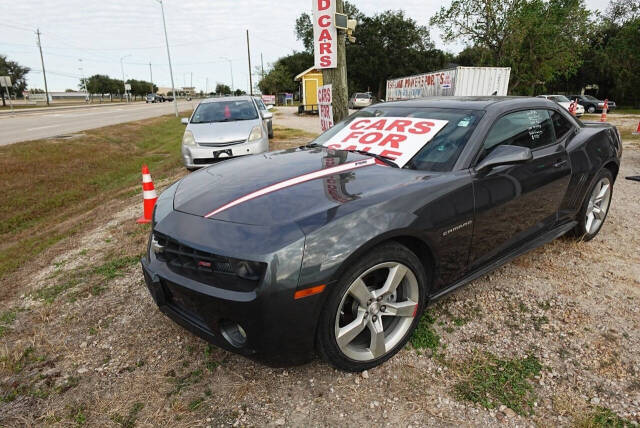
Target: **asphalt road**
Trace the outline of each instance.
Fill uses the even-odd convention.
[[[170,114],[174,112],[172,103],[148,104],[139,104],[130,105],[122,104],[111,106],[105,106],[70,109],[52,109],[48,111],[22,112],[12,116],[6,113],[0,114],[0,146],[6,145],[18,142],[34,140],[73,133],[122,123]],[[183,101],[178,103],[179,111],[185,111],[190,110],[197,105],[197,101]]]

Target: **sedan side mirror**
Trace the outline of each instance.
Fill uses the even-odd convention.
[[[182,117],[181,122],[183,125],[188,125],[189,123],[189,118],[183,118]]]
[[[274,108],[274,105],[268,105],[266,106],[267,110],[270,110]]]
[[[272,119],[273,115],[271,112],[266,111],[262,111],[262,118],[266,120],[271,119]]]
[[[501,145],[497,147],[478,164],[475,169],[479,172],[485,170],[487,170],[500,165],[509,165],[527,162],[533,158],[533,156],[530,149],[525,147],[508,145]]]

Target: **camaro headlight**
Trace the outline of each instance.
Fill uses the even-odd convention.
[[[188,130],[186,130],[183,136],[182,143],[183,145],[188,146],[196,146],[196,142],[194,136],[192,132]]]
[[[154,226],[168,215],[173,209],[173,202],[174,196],[178,186],[179,182],[176,182],[164,191],[159,197],[154,208],[152,222],[153,226]]]
[[[251,132],[248,139],[249,142],[256,141],[262,139],[263,135],[262,126],[255,126],[251,131]]]

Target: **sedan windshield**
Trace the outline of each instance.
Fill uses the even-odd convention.
[[[592,101],[599,101],[598,99],[590,95],[584,95],[584,98]]]
[[[355,120],[364,118],[395,117],[420,118],[447,121],[446,125],[431,140],[427,142],[403,168],[441,172],[450,171],[453,167],[476,126],[484,114],[484,111],[455,109],[375,106],[367,108],[352,115],[315,139],[313,143],[319,145],[331,142],[332,137],[348,126]]]
[[[559,103],[562,102],[570,102],[570,101],[567,97],[559,95],[557,96],[551,96],[550,99],[554,101]]]
[[[190,122],[191,123],[201,123],[224,122],[248,120],[258,119],[258,114],[252,102],[247,100],[230,100],[228,101],[218,101],[202,103],[198,106]]]

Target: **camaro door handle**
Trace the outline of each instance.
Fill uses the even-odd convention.
[[[560,160],[553,164],[553,167],[558,168],[565,166],[567,163],[567,161],[565,160]]]

